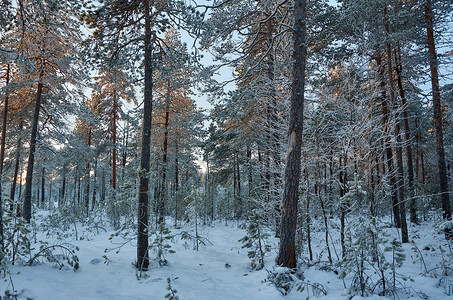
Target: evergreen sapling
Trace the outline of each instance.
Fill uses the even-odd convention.
[[[177,290],[172,287],[171,282],[172,282],[170,278],[168,276],[167,280],[168,286],[167,284],[167,289],[169,292],[165,295],[165,299],[172,300],[179,300],[179,297],[177,295]]]
[[[252,260],[251,265],[252,269],[261,270],[264,266],[264,260],[266,253],[271,251],[271,247],[268,241],[270,234],[265,231],[265,221],[259,213],[259,211],[255,209],[249,218],[249,223],[246,229],[247,233],[244,237],[239,240],[242,244],[242,248],[246,248],[250,249],[248,252],[248,257]]]

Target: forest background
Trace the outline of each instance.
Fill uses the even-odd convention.
[[[246,224],[248,237],[244,241],[256,268],[263,268],[266,251],[262,226],[280,240],[276,265],[297,269],[297,259],[306,256],[313,262],[311,229],[321,226],[325,232],[324,247],[329,264],[339,263],[345,272],[359,244],[363,257],[374,261],[381,274],[379,294],[387,294],[385,270],[397,268],[398,262],[386,266],[378,246],[396,251],[411,239],[410,228],[428,220],[439,225],[448,241],[452,235],[451,209],[453,146],[452,16],[453,4],[449,1],[411,0],[274,1],[208,1],[201,3],[168,0],[90,1],[23,0],[2,2],[0,12],[1,33],[0,46],[2,115],[0,165],[0,231],[2,270],[22,256],[33,258],[29,234],[33,231],[36,211],[47,210],[63,227],[74,222],[91,223],[102,215],[119,234],[133,235],[137,242],[136,269],[147,271],[151,260],[149,250],[158,247],[163,254],[170,225],[181,229],[188,221],[210,225],[216,220],[235,220]],[[398,228],[399,237],[391,241],[382,240],[382,224]],[[196,106],[197,92],[207,96],[212,109],[206,111]],[[358,285],[363,294],[366,280],[359,276]],[[203,63],[202,52],[209,51],[209,64]],[[149,239],[155,234],[161,237],[157,244]],[[338,233],[338,246],[330,237]],[[41,248],[50,250],[64,246],[60,245]],[[70,265],[78,264],[71,254]]]

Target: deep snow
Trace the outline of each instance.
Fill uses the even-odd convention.
[[[76,253],[80,260],[80,268],[75,272],[68,267],[60,270],[48,262],[33,266],[9,266],[11,277],[0,283],[0,295],[4,295],[5,289],[12,290],[11,280],[21,299],[163,299],[167,293],[167,278],[172,279],[172,287],[176,289],[179,299],[215,300],[246,299],[304,299],[313,294],[307,289],[301,293],[294,290],[285,297],[271,284],[267,281],[268,270],[272,270],[278,247],[277,239],[271,238],[272,250],[266,258],[265,269],[259,271],[251,270],[250,260],[247,256],[248,249],[242,249],[238,240],[245,235],[245,230],[239,229],[237,223],[218,222],[210,226],[199,226],[200,235],[211,242],[200,246],[199,251],[194,250],[193,241],[182,240],[179,235],[170,242],[175,253],[166,255],[169,265],[161,267],[152,263],[150,270],[141,278],[137,280],[137,272],[133,265],[136,250],[134,242],[125,244],[117,254],[114,250],[104,254],[104,249],[116,247],[113,243],[123,241],[119,236],[110,241],[109,237],[114,231],[94,233],[79,225],[79,235],[84,239],[75,241],[74,234],[65,239],[81,249]],[[446,241],[436,226],[429,222],[418,226],[410,226],[410,236],[422,252],[429,274],[422,276],[425,271],[423,265],[410,244],[403,245],[407,257],[403,267],[397,270],[399,276],[409,278],[404,283],[406,290],[397,295],[402,299],[406,298],[421,299],[426,295],[430,299],[453,299],[453,296],[448,296],[444,287],[437,285],[441,273],[435,268],[441,261],[440,245],[446,246]],[[331,271],[321,271],[315,265],[304,270],[305,281],[321,283],[328,294],[318,299],[351,299],[341,279]],[[324,248],[322,225],[313,234],[314,256],[316,261],[322,254],[321,259],[326,260]],[[176,229],[168,225],[174,235],[183,230],[194,234],[193,224],[182,229]],[[374,295],[365,299],[387,299]],[[46,239],[43,234],[38,234],[38,240]],[[347,288],[350,280],[347,275],[345,281]],[[54,238],[46,238],[51,243],[57,240]],[[108,263],[105,263],[104,255],[108,256]],[[352,299],[363,299],[359,295]],[[396,236],[396,229],[391,229]]]

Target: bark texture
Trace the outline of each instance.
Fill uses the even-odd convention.
[[[441,106],[440,90],[438,74],[438,63],[433,30],[433,14],[431,0],[427,0],[425,6],[425,17],[427,29],[428,50],[431,75],[431,79],[433,98],[434,122],[434,126],[436,134],[436,140],[438,163],[440,191],[444,219],[452,219],[448,190],[448,182],[444,148],[443,139],[442,117]]]
[[[38,82],[37,91],[34,110],[31,130],[30,145],[28,161],[26,175],[26,179],[24,196],[23,207],[22,215],[27,222],[30,223],[31,217],[31,200],[32,184],[33,176],[34,160],[37,138],[37,134],[39,115],[41,103],[43,88],[42,78],[44,74],[44,62],[42,62],[41,72],[40,73]]]
[[[13,180],[11,185],[10,198],[12,202],[10,206],[10,209],[12,212],[13,208],[13,204],[15,201],[15,194],[17,183],[17,179],[19,171],[20,160],[20,156],[22,140],[21,136],[20,134],[17,143],[17,147],[15,159],[15,164],[14,171]],[[19,131],[22,132],[22,128],[23,126],[21,121],[19,129]]]
[[[145,85],[144,94],[144,110],[142,130],[141,160],[140,169],[141,167],[139,193],[138,214],[138,226],[137,249],[137,263],[136,267],[140,270],[147,270],[149,265],[148,242],[148,221],[149,217],[148,206],[148,192],[150,164],[150,142],[151,132],[152,110],[152,90],[153,86],[152,77],[152,39],[150,7],[148,0],[143,0],[145,19],[144,52]]]
[[[284,267],[295,268],[296,262],[295,241],[297,220],[298,202],[298,190],[301,167],[300,161],[301,155],[304,103],[305,77],[306,56],[307,52],[306,43],[306,0],[296,0],[294,4],[294,26],[293,39],[294,45],[292,58],[293,60],[293,77],[290,104],[290,113],[288,137],[288,147],[286,155],[285,182],[282,210],[282,216],[279,253],[277,260],[277,264]]]
[[[4,247],[3,212],[2,186],[3,168],[4,157],[5,151],[6,131],[7,119],[8,107],[9,97],[7,92],[4,103],[3,117],[2,128],[1,142],[0,159],[0,259],[2,258]],[[10,66],[8,63],[7,67],[6,80],[6,87],[9,83],[10,75]]]

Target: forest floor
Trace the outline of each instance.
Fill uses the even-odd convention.
[[[335,266],[328,267],[324,241],[324,232],[321,225],[312,234],[314,260],[305,265],[303,275],[307,288],[300,292],[294,288],[284,297],[268,279],[269,272],[278,272],[279,268],[273,267],[278,247],[277,239],[271,237],[268,241],[272,248],[266,257],[264,270],[251,270],[250,260],[247,256],[248,249],[242,249],[239,241],[246,233],[237,223],[218,222],[210,226],[198,226],[199,234],[205,243],[196,252],[194,240],[182,239],[182,232],[194,236],[196,231],[193,225],[188,225],[179,230],[169,225],[173,238],[167,242],[175,252],[164,255],[168,262],[167,266],[159,266],[154,260],[149,271],[139,274],[133,264],[136,253],[135,241],[129,241],[120,235],[109,239],[116,231],[86,226],[78,225],[56,235],[57,229],[50,230],[47,226],[47,236],[41,231],[36,232],[36,241],[47,241],[49,245],[67,243],[77,246],[79,250],[75,253],[79,260],[79,267],[76,272],[66,265],[61,270],[53,263],[38,258],[33,266],[28,266],[18,263],[8,266],[10,275],[0,282],[0,296],[5,294],[5,290],[16,290],[17,299],[164,299],[169,292],[167,278],[171,279],[171,285],[179,299],[215,300],[230,299],[304,299],[316,295],[321,299],[362,299],[362,296],[352,296],[349,288],[355,273],[354,268],[343,280],[338,277]],[[449,249],[444,237],[432,222],[426,222],[419,226],[410,226],[410,235],[418,250],[411,243],[402,245],[405,255],[404,265],[396,270],[397,294],[394,294],[397,299],[453,299],[453,276],[442,276],[442,262],[448,258]],[[317,293],[315,289],[310,288],[311,284],[320,284],[328,294]],[[388,293],[387,297],[372,295],[365,299],[378,299],[395,298]],[[42,211],[37,218],[39,224],[46,216]],[[389,229],[390,234],[398,235],[396,229]],[[374,272],[369,268],[364,273],[369,274]],[[75,228],[77,228],[77,241],[75,237]],[[340,246],[336,243],[335,248],[339,250]],[[39,246],[32,252],[37,253]],[[150,257],[156,257],[151,251]]]

